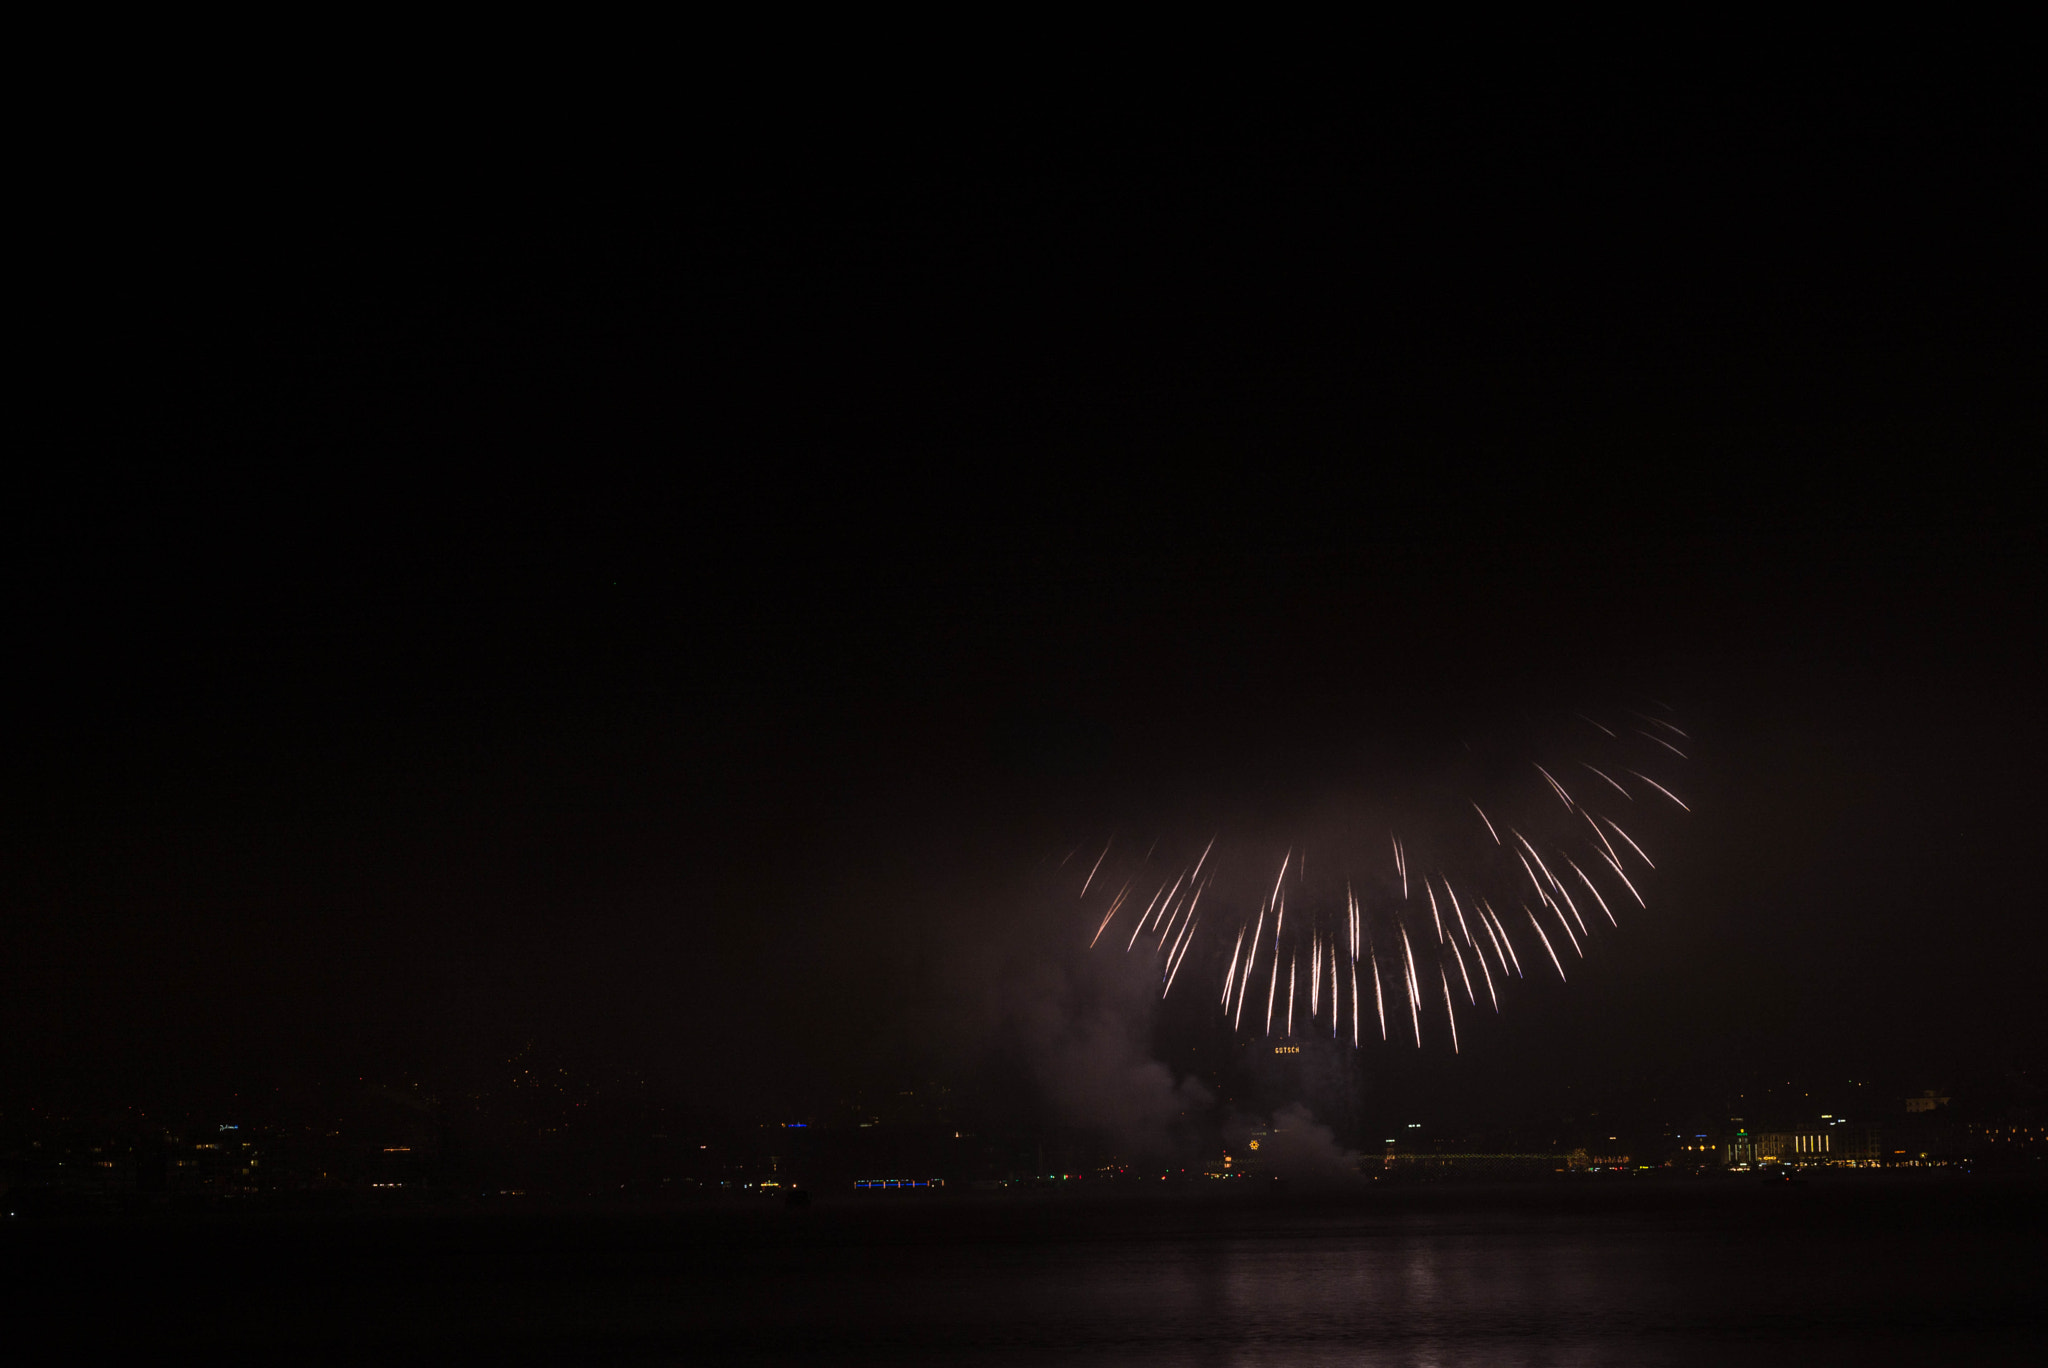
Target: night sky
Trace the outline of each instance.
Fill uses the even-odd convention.
[[[2040,709],[2043,149],[2037,96],[1873,78],[1743,88],[1512,91],[1449,81],[1275,98],[1221,86],[1126,102],[1062,91],[943,110],[921,101],[655,99],[601,111],[268,121],[237,109],[88,133],[38,208],[38,312],[7,514],[8,717],[0,859],[0,1027],[9,1089],[251,1090],[323,1075],[477,1076],[524,1042],[647,1075],[714,1112],[823,1105],[860,1081],[980,1069],[1018,943],[1060,960],[1093,927],[1043,894],[1043,863],[1084,842],[1225,830],[1281,848],[1334,804],[1398,804],[1474,735],[1539,735],[1576,710],[1667,702],[1694,738],[1688,821],[1667,835],[1658,897],[1575,976],[1431,1065],[1449,1089],[1720,1088],[1775,1071],[1940,1088],[2044,1063]]]

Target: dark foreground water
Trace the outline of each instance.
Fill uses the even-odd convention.
[[[1370,1192],[1358,1196],[1086,1201],[1069,1196],[824,1202],[806,1212],[764,1208],[633,1216],[592,1212],[267,1216],[7,1223],[0,1231],[10,1339],[64,1346],[43,1361],[207,1349],[229,1361],[824,1362],[1381,1365],[2032,1364],[2048,1362],[2048,1194],[2040,1186],[1959,1178],[1912,1182],[1821,1178],[1802,1188],[1729,1181]]]

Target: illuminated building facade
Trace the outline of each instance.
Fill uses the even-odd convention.
[[[1830,1134],[1824,1129],[1763,1132],[1754,1137],[1754,1161],[1787,1164],[1808,1164],[1827,1163],[1832,1159]]]

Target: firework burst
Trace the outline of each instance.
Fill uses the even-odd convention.
[[[1186,982],[1209,982],[1233,1031],[1285,1037],[1321,1029],[1359,1049],[1372,1036],[1389,1041],[1389,1015],[1406,1015],[1418,1049],[1440,1005],[1442,1040],[1458,1050],[1458,996],[1470,1011],[1500,1012],[1515,983],[1526,979],[1523,947],[1566,982],[1566,959],[1582,960],[1598,934],[1620,926],[1616,905],[1649,906],[1643,890],[1657,867],[1646,845],[1655,829],[1692,810],[1675,790],[1691,738],[1667,718],[1635,712],[1605,721],[1577,713],[1578,736],[1540,756],[1524,755],[1490,783],[1438,805],[1463,816],[1421,815],[1407,823],[1358,824],[1314,844],[1320,882],[1309,880],[1307,844],[1289,846],[1270,865],[1250,846],[1215,833],[1179,867],[1152,859],[1170,840],[1153,839],[1142,858],[1114,857],[1115,835],[1084,847],[1099,852],[1076,877],[1092,950],[1120,920],[1130,922],[1122,950],[1154,956],[1162,999]],[[1264,990],[1247,1023],[1246,1000]]]

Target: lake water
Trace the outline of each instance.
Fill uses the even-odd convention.
[[[1956,1178],[1922,1181],[1819,1179],[1804,1187],[1673,1181],[1219,1199],[927,1198],[824,1201],[806,1212],[764,1208],[653,1214],[586,1212],[213,1217],[109,1222],[11,1222],[0,1235],[15,1329],[46,1320],[76,1349],[182,1347],[385,1363],[482,1356],[500,1361],[1283,1365],[2016,1364],[2048,1361],[2048,1195],[2040,1186]]]

